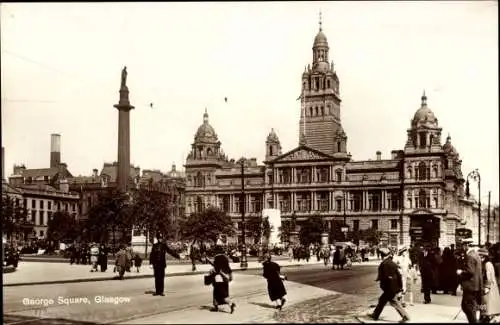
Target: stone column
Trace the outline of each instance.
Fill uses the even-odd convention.
[[[296,182],[296,169],[295,167],[291,167],[291,181],[294,185]]]

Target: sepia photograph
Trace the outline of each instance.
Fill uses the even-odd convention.
[[[3,323],[9,325],[341,323],[500,323],[499,94],[498,1],[463,1],[122,2],[0,3],[1,145],[2,190],[1,194]]]

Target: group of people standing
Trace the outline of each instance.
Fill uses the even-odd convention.
[[[406,307],[405,298],[409,297],[409,303],[413,305],[414,293],[417,288],[418,276],[422,277],[420,291],[424,293],[424,303],[431,303],[431,294],[437,294],[439,290],[446,294],[457,295],[458,286],[462,288],[462,310],[470,323],[488,322],[495,316],[500,314],[499,274],[500,268],[500,244],[476,250],[469,245],[470,241],[462,241],[457,249],[452,245],[444,249],[442,254],[440,248],[424,247],[413,247],[409,250],[405,248],[400,249],[396,255],[387,248],[378,249],[383,260],[378,269],[378,280],[383,293],[379,299],[379,302],[372,315],[372,319],[378,319],[385,305],[389,303],[396,309],[402,318],[402,322],[409,321],[409,316],[403,308]]]

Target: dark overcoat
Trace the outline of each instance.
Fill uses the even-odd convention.
[[[283,281],[280,276],[280,266],[276,263],[271,261],[267,261],[263,263],[263,276],[267,279],[267,283],[268,293],[271,301],[276,301],[274,300],[280,299],[287,294],[286,290],[284,286]]]

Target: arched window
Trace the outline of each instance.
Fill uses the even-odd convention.
[[[320,109],[321,109],[321,116],[322,116],[326,115],[324,113],[324,108],[322,105]]]
[[[212,149],[208,148],[207,151],[207,156],[211,156],[212,154]]]
[[[427,179],[427,168],[424,162],[420,162],[418,168],[418,178],[419,180],[423,180]]]
[[[336,172],[336,179],[338,183],[342,182],[342,171],[338,170]]]
[[[310,107],[309,110],[309,116],[313,116],[313,107]]]
[[[315,116],[318,116],[319,111],[317,105],[315,108]]]
[[[412,178],[412,168],[410,165],[407,169],[407,178],[410,179]]]
[[[204,180],[203,176],[201,172],[199,172],[197,173],[196,186],[199,187],[203,187],[204,185]]]
[[[341,143],[339,140],[337,143],[337,152],[341,152]]]
[[[327,83],[327,88],[330,89],[331,87],[331,82],[328,78]]]
[[[305,90],[307,86],[307,84],[305,80],[303,83],[303,89]]]
[[[196,212],[202,212],[204,210],[204,206],[203,199],[201,196],[197,196],[196,203]]]
[[[273,147],[271,144],[269,147],[269,155],[272,156],[273,154]]]
[[[419,132],[420,142],[420,147],[425,147],[427,145],[426,140],[426,134],[425,132],[421,132],[420,134]]]
[[[438,168],[435,164],[432,169],[432,176],[433,178],[437,178],[438,176]]]
[[[428,200],[427,195],[424,189],[422,189],[419,191],[418,198],[418,208],[427,208],[428,206]]]

